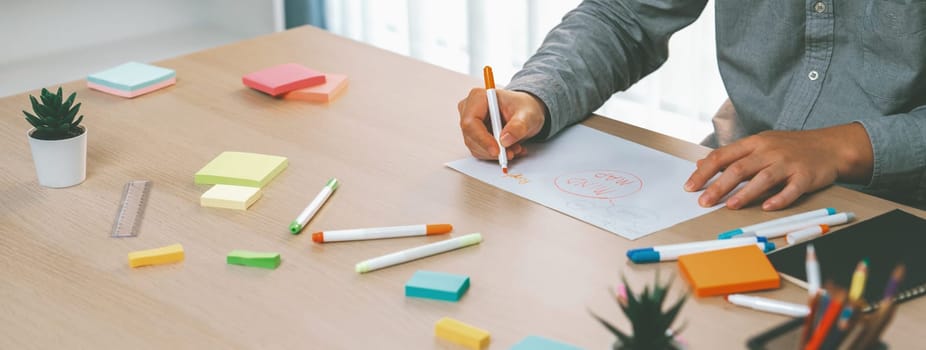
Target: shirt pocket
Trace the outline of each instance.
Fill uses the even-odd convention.
[[[926,86],[926,2],[918,2],[903,4],[885,0],[876,0],[868,3],[862,18],[860,31],[862,55],[862,68],[857,79],[860,86],[867,94],[892,103],[896,107],[906,107],[916,94],[921,94]]]

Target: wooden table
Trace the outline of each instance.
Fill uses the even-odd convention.
[[[0,316],[0,348],[219,348],[408,349],[453,348],[433,336],[433,324],[447,315],[491,331],[493,349],[505,349],[529,334],[542,335],[596,350],[609,347],[614,338],[587,313],[590,309],[623,327],[628,327],[609,291],[623,274],[636,286],[653,280],[653,272],[675,273],[675,264],[631,265],[623,255],[627,248],[710,238],[724,229],[825,206],[856,212],[863,219],[902,206],[835,186],[808,197],[787,212],[766,213],[756,208],[734,211],[723,209],[632,242],[446,168],[443,163],[468,156],[459,132],[456,103],[479,80],[309,28],[301,28],[157,63],[178,71],[176,86],[131,100],[87,90],[84,80],[64,84],[66,91],[77,90],[89,132],[88,177],[84,184],[63,190],[38,187],[20,111],[29,107],[26,93],[0,100]],[[286,227],[332,175],[344,183],[306,230],[441,222],[454,223],[455,235],[482,231],[485,241],[480,245],[363,275],[353,272],[355,262],[441,238],[414,238],[317,245],[306,234],[292,236]],[[193,184],[193,173],[218,154],[227,149],[287,156],[291,165],[265,189],[265,196],[246,212],[199,207],[198,198],[208,187]],[[750,336],[786,319],[731,306],[719,298],[691,299],[679,317],[688,325],[682,334],[696,349],[738,348]],[[244,87],[239,78],[247,72],[285,62],[297,62],[322,71],[346,73],[351,85],[341,98],[328,105],[274,99]],[[471,275],[472,288],[459,304],[404,298],[402,285],[418,268]],[[125,240],[108,237],[124,182],[134,179],[153,179],[154,185],[139,237]],[[601,117],[592,117],[585,124],[693,161],[707,152],[701,147]],[[917,300],[902,306],[886,337],[894,348],[911,348],[926,320],[926,300]],[[180,264],[135,269],[127,267],[127,252],[182,242],[188,257]],[[225,254],[234,249],[281,252],[284,262],[276,271],[225,265]],[[802,302],[806,293],[787,283],[783,289],[762,294]]]

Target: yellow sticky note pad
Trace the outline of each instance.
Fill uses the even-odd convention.
[[[289,165],[286,157],[243,152],[223,152],[196,173],[193,180],[197,184],[220,184],[255,187],[262,188]]]
[[[129,266],[134,268],[137,267],[151,265],[157,265],[178,262],[184,260],[184,251],[182,245],[178,244],[147,250],[132,252],[128,254]]]
[[[440,338],[462,345],[468,348],[478,350],[487,347],[490,341],[490,335],[487,331],[448,317],[444,317],[437,322],[435,326],[435,335]]]
[[[206,207],[225,208],[230,209],[245,210],[262,196],[261,188],[244,186],[226,185],[219,184],[212,187],[201,196],[201,206]]]

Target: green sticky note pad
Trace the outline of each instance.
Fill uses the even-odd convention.
[[[175,77],[176,75],[174,70],[136,62],[129,62],[104,71],[89,75],[87,79],[89,82],[110,88],[125,91],[134,91],[163,82]]]
[[[223,152],[196,173],[193,180],[197,184],[220,184],[255,187],[262,188],[289,165],[286,157],[243,152]]]
[[[415,297],[449,301],[458,301],[468,289],[470,284],[469,277],[465,276],[429,271],[419,270],[405,283],[405,295],[409,297]]]
[[[579,347],[553,340],[538,336],[531,335],[523,339],[519,342],[511,347],[510,350],[582,350]]]
[[[274,269],[278,267],[282,261],[279,253],[265,252],[256,252],[241,250],[234,250],[227,254],[227,263],[230,264],[248,266],[269,269]]]

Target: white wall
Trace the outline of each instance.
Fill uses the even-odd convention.
[[[0,97],[82,78],[91,73],[129,61],[151,62],[282,30],[283,26],[282,0],[35,0],[29,1],[5,0],[0,10],[0,42],[5,47],[0,52]]]

